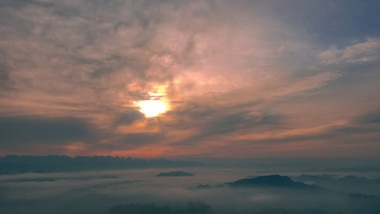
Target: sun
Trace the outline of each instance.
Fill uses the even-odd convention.
[[[170,103],[166,93],[168,86],[166,85],[157,85],[152,87],[151,87],[149,92],[147,94],[148,99],[136,101],[133,102],[135,107],[138,107],[140,112],[144,114],[146,118],[147,117],[155,117],[166,112],[166,111],[170,110]]]
[[[164,101],[160,100],[142,100],[144,101],[139,101],[134,104],[139,107],[141,112],[146,116],[144,117],[155,117],[159,115],[160,114],[164,113],[168,110],[168,106],[167,105]]]

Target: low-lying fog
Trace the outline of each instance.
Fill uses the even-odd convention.
[[[230,214],[261,213],[353,213],[370,214],[380,213],[380,175],[375,173],[344,173],[303,173],[281,172],[280,176],[287,176],[295,182],[302,182],[313,188],[298,188],[291,186],[278,186],[270,180],[263,185],[254,184],[240,187],[233,187],[227,184],[244,178],[253,178],[260,176],[272,175],[277,173],[263,173],[248,169],[196,168],[166,169],[145,169],[110,171],[64,172],[66,173],[29,173],[0,176],[0,213],[8,214],[27,213],[33,214],[38,213],[73,213],[111,214],[120,213],[130,214],[165,213],[226,213]],[[163,176],[156,176],[161,172],[172,172]]]

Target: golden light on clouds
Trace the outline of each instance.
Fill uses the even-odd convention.
[[[152,91],[148,93],[150,98],[149,100],[145,100],[135,101],[134,104],[136,106],[140,109],[138,110],[146,116],[144,117],[155,117],[169,110],[169,103],[166,97],[166,90],[167,86],[165,85],[162,85],[154,87]]]

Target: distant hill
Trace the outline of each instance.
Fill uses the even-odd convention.
[[[231,183],[227,183],[228,186],[233,187],[282,187],[301,188],[317,188],[317,186],[313,185],[309,185],[302,182],[295,182],[290,178],[286,176],[276,175],[269,175],[265,176],[258,176],[253,178],[249,178],[241,179]]]
[[[191,173],[190,173],[183,171],[172,171],[168,172],[163,172],[156,175],[158,177],[165,177],[180,176],[195,176]]]
[[[169,168],[188,167],[201,166],[204,164],[197,162],[176,160],[156,159],[146,159],[128,158],[105,156],[79,156],[74,158],[66,156],[28,156],[8,155],[10,156],[0,157],[0,174],[9,174],[33,172],[39,172],[43,173],[52,172],[77,171],[82,170],[107,170],[126,169],[149,168]]]

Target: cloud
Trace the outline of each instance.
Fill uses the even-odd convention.
[[[369,63],[378,62],[378,58],[376,57],[380,52],[380,40],[373,38],[360,43],[347,47],[343,49],[338,49],[335,47],[330,48],[329,50],[325,51],[320,54],[321,63],[326,65],[330,64],[351,63]]]
[[[2,148],[7,148],[27,147],[32,148],[37,144],[63,144],[74,141],[86,141],[96,138],[95,130],[88,124],[84,121],[73,118],[52,118],[54,119],[46,118],[10,117],[2,117],[0,120],[0,140]]]
[[[352,119],[378,109],[379,103],[375,100],[379,81],[378,69],[379,41],[376,27],[378,23],[367,22],[378,16],[374,9],[377,3],[371,1],[367,6],[353,2],[345,4],[325,1],[321,3],[297,3],[285,1],[280,3],[237,1],[232,2],[207,0],[194,2],[180,1],[75,1],[66,0],[58,2],[40,1],[3,1],[0,18],[0,81],[2,89],[0,93],[0,117],[46,119],[59,121],[63,118],[71,118],[87,128],[77,130],[96,130],[97,134],[53,137],[49,136],[44,139],[37,131],[35,137],[28,133],[36,149],[46,140],[58,142],[65,149],[49,148],[47,152],[74,155],[84,152],[91,154],[132,154],[149,156],[195,154],[219,155],[216,148],[226,148],[233,142],[257,142],[236,144],[232,156],[249,150],[250,146],[267,147],[265,155],[271,155],[270,143],[259,144],[263,142],[284,142],[284,149],[292,139],[303,140],[305,145],[315,136],[335,128],[347,128]],[[156,118],[146,118],[133,103],[148,99],[165,99],[170,105],[169,111]],[[1,153],[21,153],[21,149],[16,146],[7,146],[8,150]],[[357,8],[367,11],[357,19]],[[348,27],[347,20],[357,21]],[[357,23],[369,23],[366,27]],[[365,30],[356,34],[358,28]],[[372,129],[366,129],[369,136]],[[184,145],[192,148],[184,149]]]
[[[380,123],[380,113],[376,112],[377,113],[373,113],[365,115],[358,119],[358,122],[361,122],[367,124],[372,124],[370,123],[375,124]]]
[[[123,142],[128,143],[129,146],[138,145],[157,143],[158,142],[164,138],[164,136],[158,133],[154,134],[150,133],[130,133],[132,134],[127,134],[119,141]]]
[[[142,113],[136,110],[132,110],[124,112],[120,115],[120,117],[117,122],[121,124],[131,124],[136,121],[143,118],[145,116]]]
[[[9,75],[8,73],[3,66],[0,66],[0,82],[1,86],[3,89],[7,87],[5,86],[8,86]]]

